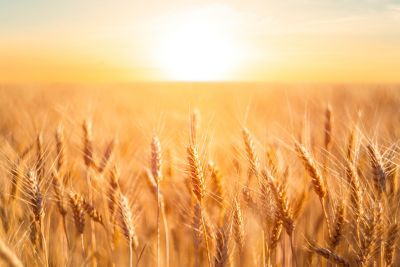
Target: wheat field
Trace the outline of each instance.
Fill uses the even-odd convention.
[[[0,88],[0,252],[1,264],[5,266],[238,266],[400,266],[400,256],[398,252],[400,187],[398,177],[400,122],[400,92],[398,86],[334,85],[289,85],[230,83],[150,83],[146,84],[102,86],[67,85],[41,86],[4,86]]]

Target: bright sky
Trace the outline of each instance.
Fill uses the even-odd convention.
[[[103,0],[67,1],[33,0],[10,1],[4,0],[0,2],[0,82],[118,82],[174,80],[194,81],[221,80],[235,81],[330,82],[400,82],[400,1],[376,0],[338,0],[236,1],[189,1],[185,0],[151,1],[107,1]]]

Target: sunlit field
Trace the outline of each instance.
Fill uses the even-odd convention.
[[[129,85],[97,86],[72,85],[36,86],[3,86],[0,90],[0,174],[1,178],[0,213],[0,254],[5,266],[281,266],[396,266],[400,264],[400,256],[398,252],[400,186],[398,182],[400,99],[399,86],[331,85],[294,85],[255,83],[142,83]]]
[[[75,1],[20,0],[0,2],[0,266],[21,267],[306,267],[391,267],[400,266],[400,5],[399,0],[335,1],[331,0],[241,1],[185,1],[85,0]]]

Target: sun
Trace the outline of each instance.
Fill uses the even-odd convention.
[[[201,14],[190,14],[170,25],[164,33],[159,43],[158,56],[157,60],[162,71],[168,80],[187,81],[215,81],[227,79],[238,65],[240,52],[237,46],[237,40],[224,27],[223,22],[214,17],[205,16]]]

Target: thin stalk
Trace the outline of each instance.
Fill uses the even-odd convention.
[[[330,224],[327,211],[326,208],[326,203],[324,198],[320,198],[320,202],[323,210],[324,216],[327,224],[328,234],[330,238],[331,235],[331,231]]]
[[[163,203],[161,210],[161,214],[163,221],[164,229],[165,233],[166,257],[166,266],[169,267],[169,249],[170,251],[169,244],[169,239],[168,226],[167,219],[166,217],[164,204]]]
[[[286,235],[283,235],[283,243],[282,258],[282,266],[285,267],[286,265],[287,260],[286,245],[287,245],[286,242]]]
[[[290,235],[289,235],[291,250],[293,258],[294,265],[292,265],[296,267],[297,265],[297,259],[294,247],[294,238],[293,233]]]
[[[90,165],[86,170],[86,178],[88,187],[89,201],[90,205],[94,206],[93,199],[92,182],[91,178],[92,179],[90,171]],[[91,232],[91,247],[93,255],[95,255],[96,249],[96,243],[95,228],[95,224],[93,220],[90,220]],[[97,265],[96,257],[92,257],[92,266],[94,267],[98,266]]]
[[[328,218],[328,214],[327,213],[325,200],[324,198],[322,199],[320,198],[321,205],[323,210],[325,220],[327,225],[328,233],[328,237],[330,238],[331,236],[330,223]],[[331,263],[328,259],[327,262],[327,267],[331,267]]]
[[[266,232],[263,231],[263,254],[265,254],[265,256],[263,256],[264,265],[266,264],[268,267],[271,266],[271,258],[272,256],[271,251],[272,253],[271,247],[270,249],[267,239],[268,241],[268,237],[264,236],[266,235]]]
[[[132,243],[132,239],[130,236],[129,241],[129,267],[133,267],[133,258]]]
[[[271,259],[273,251],[272,252],[271,248],[267,242],[265,246],[266,247],[267,261],[267,265],[268,267],[272,266],[271,263]],[[266,238],[265,240],[267,240]]]
[[[208,241],[207,233],[205,225],[203,213],[201,211],[201,216],[203,231],[205,239],[207,254],[208,259],[208,263],[209,267],[211,267],[211,259],[209,246]]]
[[[266,244],[265,232],[266,231],[262,230],[262,257],[263,267],[266,267],[266,251],[265,247],[266,248],[265,244]]]
[[[83,233],[80,234],[81,240],[82,255],[82,259],[84,263],[86,259],[86,257],[84,242],[84,238]]]
[[[159,184],[159,180],[157,180],[156,188],[157,200],[157,267],[160,267],[160,262],[159,258],[160,250],[160,229],[159,224],[160,218],[160,195]]]
[[[107,230],[104,225],[103,227],[106,232],[107,241],[110,245],[110,254],[111,262],[111,266],[115,267],[115,259],[114,255],[115,249],[113,243],[110,239],[110,235],[107,232]]]
[[[62,217],[62,222],[63,228],[67,243],[68,249],[70,249],[70,242],[69,237],[67,232],[66,221],[66,217],[64,214]]]
[[[43,251],[45,258],[45,266],[47,267],[49,266],[48,262],[48,258],[47,247],[45,238],[44,233],[43,217],[42,215],[39,224],[40,222],[40,233],[43,247]]]

